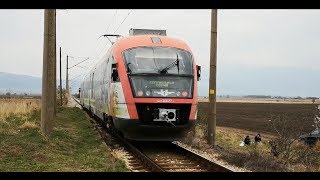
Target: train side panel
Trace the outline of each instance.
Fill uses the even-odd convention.
[[[112,82],[111,75],[112,68],[112,64],[115,64],[115,60],[111,53],[108,58],[104,58],[102,62],[94,68],[94,71],[90,72],[90,76],[86,77],[82,86],[82,93],[81,100],[85,108],[89,109],[91,111],[97,116],[102,119],[104,118],[104,115],[110,116],[115,119],[119,118],[123,118],[130,119],[127,106],[125,99],[121,82]]]
[[[122,86],[120,82],[114,82],[116,83],[111,83],[110,93],[111,91],[110,98],[110,116],[112,116],[115,121],[117,117],[118,118],[130,119],[130,118],[127,106],[124,95]]]

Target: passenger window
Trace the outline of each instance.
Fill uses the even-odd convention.
[[[112,68],[111,72],[112,72],[111,76],[112,82],[119,82],[120,81],[117,69],[116,68],[116,64],[112,64]]]

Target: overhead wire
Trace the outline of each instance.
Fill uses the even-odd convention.
[[[113,18],[110,22],[105,32],[108,33],[108,31],[111,26],[111,23],[112,25],[114,21],[112,20],[116,20],[116,15],[118,11],[119,10],[116,10],[113,16]],[[98,56],[94,58],[96,59],[100,55],[104,48],[104,46],[101,47],[103,48],[101,48],[97,51],[95,52],[99,52]],[[97,47],[101,45],[102,44],[100,43],[104,41],[99,41],[101,42],[97,43],[96,47],[94,48],[97,49]],[[99,39],[103,36],[101,34],[98,39]]]
[[[109,24],[108,29],[107,27],[106,33],[108,33],[108,31],[112,23],[111,24],[112,20]],[[118,10],[116,10],[114,14],[113,18],[114,20],[117,13]]]
[[[114,34],[118,31],[121,26],[126,20],[130,15],[132,13],[133,9],[132,9],[123,20],[116,29],[113,34]],[[106,45],[110,44],[109,43],[108,41],[105,45],[105,46],[103,46],[99,53],[97,57],[99,57],[104,50],[105,52],[105,50],[107,46]]]
[[[84,73],[81,74],[69,79],[69,81],[75,80],[76,79],[84,75],[82,74]]]
[[[67,68],[70,69],[76,66],[85,61],[89,59],[89,57],[87,57],[87,58],[80,62],[70,67]]]
[[[117,32],[117,31],[120,27],[125,21],[129,16],[133,10],[131,10],[124,19],[118,27],[114,32],[113,34]]]
[[[78,59],[79,59],[82,58],[80,59],[87,58],[89,57],[76,57],[69,55],[68,56],[69,58]]]
[[[102,46],[101,50],[99,52],[98,56],[97,56],[89,60],[91,60],[94,62],[90,63],[92,68],[94,64],[95,59],[99,58],[101,54],[105,49],[109,43],[108,41],[104,46]],[[133,10],[134,9],[130,10],[126,16],[119,25],[118,25],[113,34],[117,32],[133,11]],[[115,10],[114,15],[113,13],[113,18],[108,25],[106,31],[107,34],[109,30],[112,26],[113,22],[115,22],[118,11],[119,10]],[[75,65],[70,67],[69,69],[76,66],[78,67],[77,65],[89,59],[89,58],[88,58],[84,60],[79,63],[78,63]],[[74,59],[79,58],[87,58],[85,57],[79,57],[69,56],[69,57]],[[97,44],[95,49],[97,49],[97,47],[104,41],[99,41],[98,44]],[[83,67],[79,66],[81,67],[79,68],[85,68]],[[101,35],[100,37],[97,39],[100,39]]]

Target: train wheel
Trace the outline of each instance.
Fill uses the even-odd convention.
[[[108,116],[104,117],[106,118],[106,127],[110,130],[114,128],[113,124],[113,120],[112,117]]]
[[[91,107],[89,107],[89,115],[92,119],[94,117],[94,113],[92,111]]]

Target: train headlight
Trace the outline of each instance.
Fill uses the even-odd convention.
[[[180,90],[179,92],[178,90],[176,93],[177,96],[180,96],[181,94]]]
[[[143,91],[139,90],[137,93],[138,96],[143,96]]]
[[[150,96],[150,91],[146,91],[146,95],[149,96]]]
[[[184,97],[188,96],[188,92],[187,91],[183,91],[182,94],[183,98]]]

